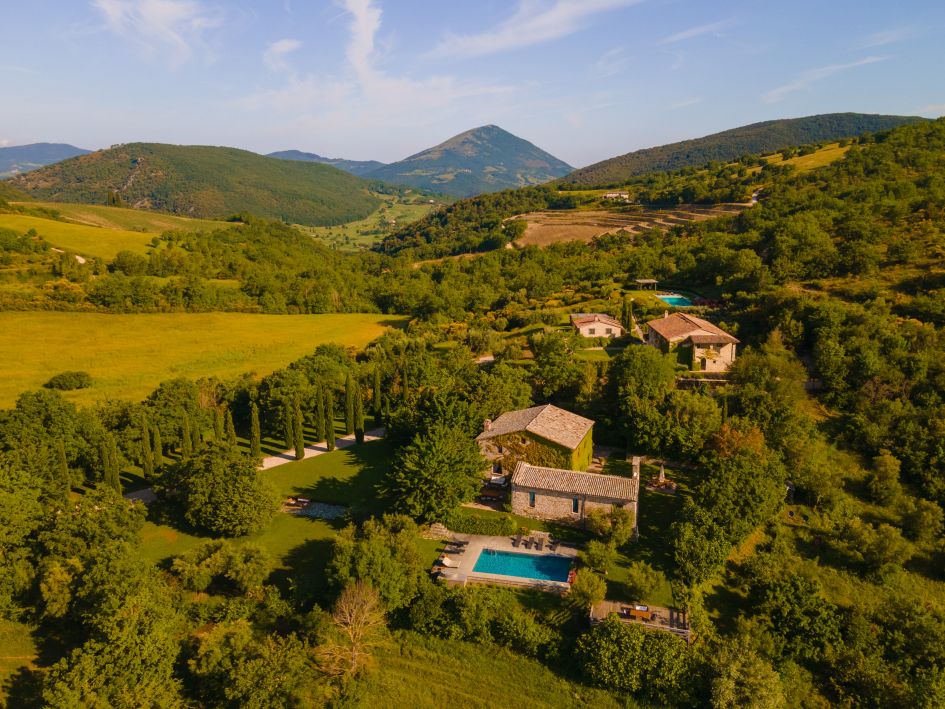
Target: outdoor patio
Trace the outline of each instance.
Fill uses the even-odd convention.
[[[622,622],[630,624],[639,624],[649,628],[671,632],[690,642],[691,632],[687,613],[678,609],[650,605],[640,606],[630,603],[608,600],[604,600],[594,605],[591,610],[590,617],[592,623],[597,623],[604,620],[612,614],[616,615]],[[636,608],[646,608],[646,613],[634,612]]]
[[[486,536],[451,533],[450,540],[444,543],[448,549],[450,541],[468,542],[461,553],[445,552],[444,556],[457,566],[443,566],[438,564],[435,568],[439,573],[442,580],[449,585],[466,585],[472,583],[484,583],[538,589],[560,593],[565,593],[570,587],[570,583],[473,571],[481,552],[486,549],[516,553],[526,555],[564,557],[575,561],[579,550],[573,546],[560,544],[554,552],[549,550],[547,535],[542,533],[532,533],[531,538],[543,537],[545,544],[542,550],[513,545],[513,537]]]

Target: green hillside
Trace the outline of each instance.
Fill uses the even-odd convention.
[[[745,155],[770,153],[788,147],[858,136],[867,133],[887,130],[898,126],[923,120],[917,117],[846,113],[834,113],[799,118],[767,121],[744,126],[703,137],[632,152],[579,169],[562,179],[560,183],[579,187],[620,185],[635,175],[704,165],[712,161],[728,161]]]
[[[377,207],[379,201],[369,193],[364,181],[335,168],[315,163],[279,160],[232,148],[201,146],[182,146],[147,143],[131,143],[81,156],[18,176],[9,181],[12,186],[42,200],[99,204],[118,201],[121,205],[205,218],[223,217],[239,212],[295,223],[314,225],[338,224],[365,217]]]
[[[487,125],[461,133],[438,145],[397,162],[376,169],[364,176],[396,184],[403,184],[461,197],[543,183],[566,174],[571,170],[570,166],[534,145],[494,125]]]

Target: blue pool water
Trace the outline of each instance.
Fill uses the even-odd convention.
[[[488,549],[483,549],[475,564],[473,571],[478,572],[535,579],[539,580],[567,582],[571,563],[569,558],[557,556],[539,555],[532,555]]]
[[[672,306],[681,307],[688,307],[693,305],[692,301],[687,297],[679,295],[658,295],[657,298]]]

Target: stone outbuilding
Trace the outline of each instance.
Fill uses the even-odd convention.
[[[575,313],[570,316],[571,323],[579,335],[587,338],[602,337],[612,338],[621,337],[624,332],[624,327],[620,322],[610,315],[598,313]]]
[[[658,348],[667,353],[676,352],[680,362],[694,371],[721,372],[727,371],[736,358],[736,346],[740,341],[707,320],[685,313],[666,314],[663,317],[648,321],[647,344]]]
[[[513,514],[573,524],[582,524],[592,510],[611,511],[614,507],[626,509],[631,512],[636,520],[640,478],[637,465],[633,477],[623,477],[536,466],[520,461],[514,471],[511,482],[511,503]]]
[[[547,404],[504,413],[494,421],[485,421],[483,431],[477,438],[482,454],[492,465],[492,473],[498,475],[512,471],[521,460],[532,464],[586,471],[591,462],[593,451],[592,432],[594,421],[552,405]]]

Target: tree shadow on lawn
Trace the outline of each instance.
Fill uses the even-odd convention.
[[[390,467],[390,449],[386,446],[374,446],[368,444],[349,447],[345,450],[348,455],[352,456],[358,471],[350,477],[341,477],[327,476],[319,478],[310,485],[295,488],[296,494],[314,501],[347,506],[353,520],[359,522],[371,516],[378,516],[389,510],[390,501],[381,492],[381,485]]]
[[[292,596],[299,605],[304,607],[316,603],[325,607],[329,599],[330,588],[325,571],[333,552],[333,539],[315,539],[304,542],[292,549],[283,559],[283,567],[276,570],[270,575],[268,582],[279,588],[284,597]],[[339,522],[338,529],[344,525]]]
[[[2,686],[6,696],[7,707],[18,707],[22,709],[38,709],[45,706],[42,697],[42,683],[43,675],[42,671],[28,667],[22,667],[5,679]]]

